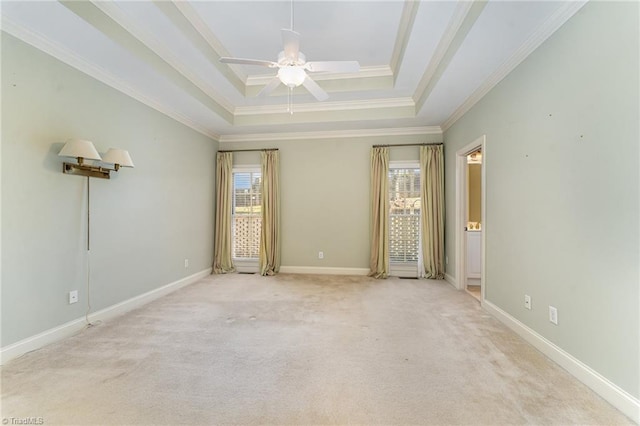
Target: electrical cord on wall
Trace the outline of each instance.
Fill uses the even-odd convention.
[[[85,315],[85,320],[87,324],[87,328],[93,326],[89,320],[89,314],[91,309],[90,298],[90,250],[87,250],[87,309]]]
[[[87,176],[87,281],[87,309],[85,315],[86,327],[88,328],[92,327],[101,323],[103,321],[97,321],[92,323],[89,319],[89,314],[91,310],[90,283],[91,272],[90,249],[90,178],[91,177]]]

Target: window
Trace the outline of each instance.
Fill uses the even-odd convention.
[[[259,168],[233,169],[233,198],[232,221],[232,256],[237,269],[241,272],[257,272],[257,262],[259,255],[259,251],[261,231],[261,174]],[[243,270],[248,265],[256,270]]]
[[[390,254],[390,275],[418,277],[418,266],[421,254],[420,249],[420,215],[421,211],[420,186],[420,170],[418,164],[391,164],[389,172],[389,190],[390,210],[389,214],[390,226],[389,250]]]

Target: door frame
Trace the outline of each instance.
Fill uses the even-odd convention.
[[[481,213],[482,217],[481,252],[481,303],[485,300],[486,248],[486,233],[487,229],[486,204],[486,135],[483,135],[456,151],[456,206],[455,233],[456,243],[455,247],[456,269],[456,287],[460,290],[466,290],[466,236],[465,229],[468,206],[467,193],[467,155],[479,148],[482,153],[481,176]]]

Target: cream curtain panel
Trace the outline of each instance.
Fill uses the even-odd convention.
[[[422,247],[425,278],[444,279],[444,166],[443,145],[428,145],[420,147],[421,186],[422,234]]]
[[[267,150],[261,152],[262,190],[262,202],[261,206],[262,216],[262,226],[259,257],[259,268],[261,275],[274,275],[279,272],[280,266],[281,243],[280,232],[279,167],[279,152],[276,150]]]
[[[389,271],[389,209],[388,186],[389,160],[388,147],[373,147],[371,153],[371,168],[370,172],[371,182],[371,189],[370,193],[371,203],[371,223],[370,236],[371,242],[370,271],[369,276],[377,278],[387,278]]]
[[[214,252],[214,259],[212,273],[221,274],[236,271],[232,261],[232,230],[231,232],[232,214],[233,190],[232,174],[233,152],[217,152],[217,158],[216,179],[217,185],[216,204],[215,227]]]

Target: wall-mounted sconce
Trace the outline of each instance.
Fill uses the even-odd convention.
[[[135,167],[129,154],[126,150],[110,148],[102,159],[92,142],[86,140],[74,139],[68,140],[58,155],[65,157],[73,157],[77,159],[77,163],[63,162],[63,173],[98,178],[109,179],[111,171],[118,171],[120,167]],[[114,169],[100,166],[88,165],[83,162],[86,160],[97,160],[114,165]]]
[[[110,179],[110,172],[113,171],[117,172],[121,167],[135,167],[129,154],[126,150],[110,148],[102,159],[92,142],[86,140],[74,139],[70,139],[66,143],[58,155],[65,157],[73,157],[77,159],[77,163],[63,163],[63,173],[87,177],[87,245],[87,310],[84,318],[89,326],[93,326],[89,319],[89,314],[91,310],[90,295],[91,270],[90,253],[90,232],[91,228],[90,217],[90,178],[93,177],[97,178]],[[97,160],[104,163],[113,164],[113,168],[84,164],[85,160]]]

